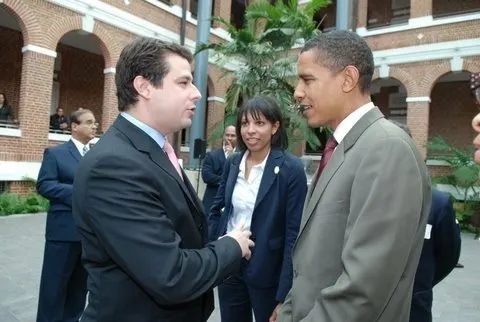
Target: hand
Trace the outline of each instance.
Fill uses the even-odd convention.
[[[277,318],[277,317],[279,314],[281,306],[282,303],[278,303],[271,315],[269,319],[269,322],[276,322]]]
[[[238,225],[229,233],[225,236],[229,236],[235,239],[241,248],[242,252],[242,258],[250,259],[251,255],[251,249],[249,248],[254,247],[254,243],[251,239],[250,241],[251,232],[243,229],[243,225]]]

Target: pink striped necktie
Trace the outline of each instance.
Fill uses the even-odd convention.
[[[164,146],[164,151],[167,155],[170,161],[178,173],[181,179],[183,180],[183,178],[178,159],[175,154],[175,152],[171,144],[166,139]]]

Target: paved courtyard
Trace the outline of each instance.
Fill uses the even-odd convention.
[[[5,217],[0,217],[0,322],[35,322],[39,281],[43,255],[45,214]],[[472,235],[464,234],[463,239],[462,252],[460,262],[466,266],[462,269],[456,269],[439,285],[434,289],[434,322],[480,322],[480,241],[473,240]],[[220,322],[218,308],[208,322]]]

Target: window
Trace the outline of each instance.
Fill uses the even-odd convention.
[[[189,8],[192,18],[196,19],[198,14],[198,1],[200,0],[190,0]],[[212,0],[212,8],[211,13],[212,17],[215,16],[215,2],[216,1]]]
[[[316,12],[313,18],[316,24],[317,29],[318,29],[323,32],[326,32],[335,28],[336,24],[336,0],[333,0],[329,6],[322,8]]]
[[[245,20],[245,12],[247,5],[247,0],[232,0],[231,4],[231,8],[230,23],[236,27],[238,29],[239,29],[243,28]]]
[[[392,0],[388,1],[384,0],[368,0],[367,19],[367,27],[381,27],[398,24],[407,23],[410,16],[410,0]]]

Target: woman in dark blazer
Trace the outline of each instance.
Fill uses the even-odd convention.
[[[242,151],[227,160],[219,189],[209,214],[209,229],[210,239],[215,240],[238,225],[252,232],[252,239],[255,243],[250,260],[244,260],[239,271],[218,286],[222,322],[252,322],[252,308],[257,322],[268,322],[270,317],[275,317],[280,305],[284,300],[292,285],[292,266],[291,251],[298,234],[307,187],[306,177],[303,165],[300,159],[285,151],[288,145],[288,141],[279,106],[272,100],[261,95],[249,100],[237,113],[237,147]]]

